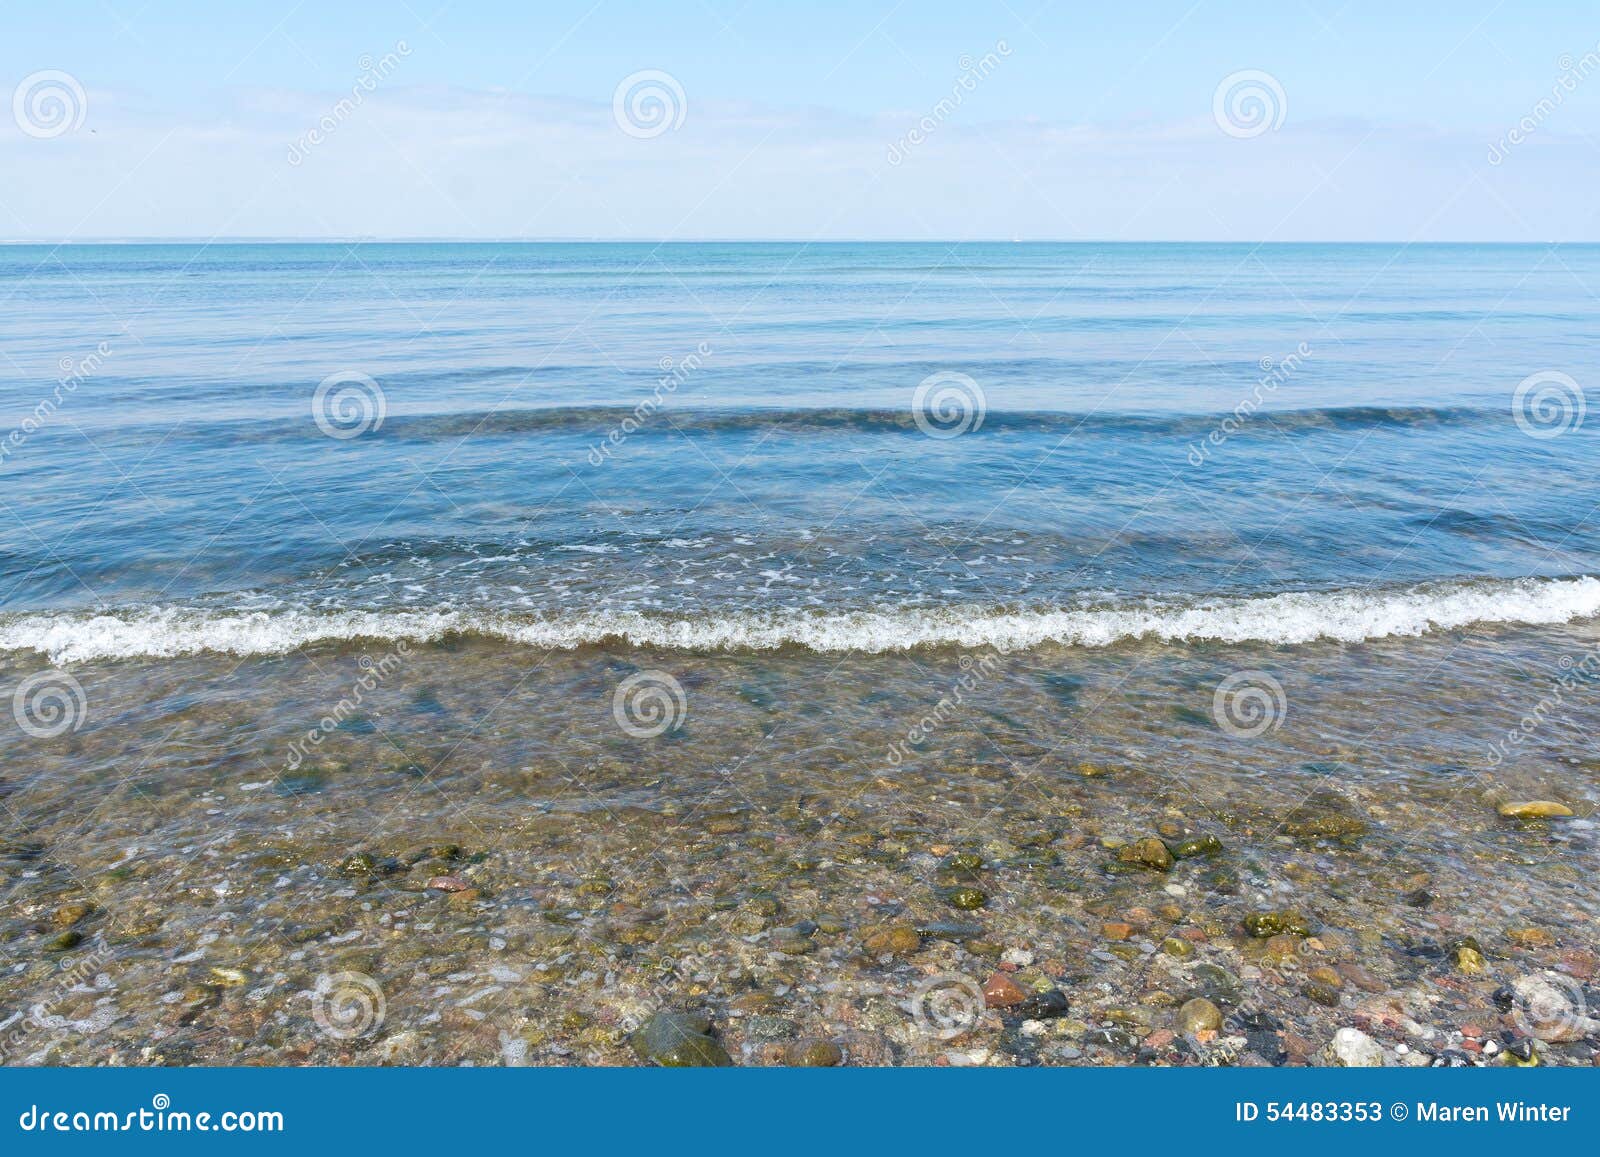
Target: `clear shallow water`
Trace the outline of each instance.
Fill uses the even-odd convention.
[[[1544,1063],[1590,1064],[1594,1053],[1597,767],[1597,444],[1572,395],[1517,408],[1518,383],[1547,370],[1587,380],[1600,312],[1600,249],[1504,246],[281,246],[0,248],[0,680],[22,755],[0,771],[0,1060],[9,1063],[633,1063],[627,1031],[658,1008],[701,1009],[739,1063],[780,1063],[787,1034],[837,1041],[849,1063],[1306,1063],[1343,1026],[1367,1029],[1399,1058],[1469,1062],[1538,1030]],[[955,1037],[928,1031],[929,992],[974,993],[1005,950],[1034,959],[1017,977],[1071,1004],[1040,1033],[978,1000]],[[1555,1032],[1496,994],[1540,976],[1571,999]],[[1178,1035],[1177,1004],[1198,994],[1229,1014],[1218,1040]],[[1122,850],[1154,839],[1214,841],[1164,870],[1128,862]],[[1290,909],[1314,937],[1251,935],[1246,917]],[[329,1000],[382,1011],[353,1035],[328,1031]],[[370,408],[315,405],[320,382],[340,373]],[[1572,814],[1527,821],[1499,809],[1533,799]],[[918,410],[918,387],[939,374],[958,393]],[[954,884],[982,892],[978,908],[951,906]]]
[[[567,646],[630,630],[637,641],[735,647],[828,641],[812,618],[853,614],[843,632],[876,649],[929,642],[1109,641],[1147,629],[1159,636],[1282,639],[1403,634],[1468,621],[1554,622],[1600,610],[1584,585],[1529,589],[1510,580],[1576,578],[1597,571],[1600,448],[1590,427],[1534,438],[1514,419],[1513,392],[1530,374],[1555,370],[1583,381],[1599,319],[1600,248],[1492,246],[876,245],[431,245],[10,246],[0,250],[0,340],[13,372],[0,387],[0,410],[23,435],[0,464],[7,528],[0,542],[0,644],[70,658],[169,653],[176,645],[271,651],[352,631],[411,637],[458,628]],[[967,375],[952,421],[960,436],[932,437],[914,421],[918,383],[938,372]],[[317,384],[335,373],[363,373],[366,410],[322,411],[340,439],[314,421]],[[60,398],[37,430],[24,425],[42,397]],[[1313,595],[1292,608],[1252,601],[1287,592]]]

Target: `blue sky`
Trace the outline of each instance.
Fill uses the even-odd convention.
[[[1600,240],[1593,188],[1600,173],[1600,14],[1591,3],[1391,5],[1361,2],[1087,4],[814,2],[552,3],[139,3],[134,0],[52,5],[1,3],[0,89],[66,83],[67,130],[0,118],[0,237],[49,239],[102,236],[1027,237],[1162,239]],[[667,74],[675,123],[660,134],[626,132],[612,112],[619,81],[644,70]],[[1271,125],[1258,133],[1219,125],[1214,100],[1223,78],[1246,71],[1264,81]]]

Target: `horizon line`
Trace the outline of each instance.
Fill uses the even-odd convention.
[[[774,244],[811,245],[865,244],[926,245],[996,244],[1001,245],[1196,245],[1243,246],[1320,245],[1442,246],[1496,245],[1507,246],[1600,246],[1600,240],[1539,240],[1477,239],[1407,240],[1384,238],[1362,239],[1308,239],[1232,240],[1167,238],[1120,239],[1048,237],[1028,238],[984,237],[962,238],[863,237],[816,238],[786,237],[703,237],[665,238],[606,236],[519,236],[485,237],[434,235],[276,236],[272,235],[168,236],[155,235],[66,238],[0,238],[0,246],[140,245],[289,244],[624,244],[647,245],[695,244],[753,245]]]

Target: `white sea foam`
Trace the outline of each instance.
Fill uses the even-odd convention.
[[[568,649],[602,642],[691,651],[753,651],[795,646],[826,653],[875,653],[941,646],[1017,651],[1049,643],[1096,647],[1142,637],[1172,643],[1197,642],[1299,644],[1321,639],[1351,642],[1456,629],[1474,624],[1559,624],[1600,615],[1600,578],[1582,577],[1431,585],[1402,590],[1306,592],[1183,603],[1151,600],[1084,609],[1000,610],[972,607],[888,609],[831,613],[749,612],[678,617],[627,612],[588,613],[549,618],[468,610],[233,611],[177,607],[138,608],[114,613],[79,612],[16,614],[0,617],[0,651],[38,651],[57,663],[148,657],[157,658],[214,652],[243,656],[280,654],[318,643],[352,641],[421,643],[453,634],[477,634],[535,648]]]

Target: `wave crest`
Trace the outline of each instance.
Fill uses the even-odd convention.
[[[453,635],[478,635],[530,647],[564,650],[603,643],[702,652],[762,651],[794,646],[824,653],[878,653],[945,646],[1010,652],[1050,644],[1099,647],[1142,638],[1174,643],[1208,642],[1292,645],[1321,640],[1352,642],[1457,629],[1475,624],[1558,624],[1600,615],[1600,578],[1578,578],[1438,584],[1402,590],[1303,592],[1191,602],[1149,600],[1082,609],[898,608],[822,613],[733,613],[687,617],[609,611],[546,618],[463,610],[230,611],[193,607],[146,607],[106,613],[77,611],[0,616],[0,650],[41,652],[55,663],[184,656],[212,652],[242,656],[282,654],[321,643],[356,641],[425,643]]]

